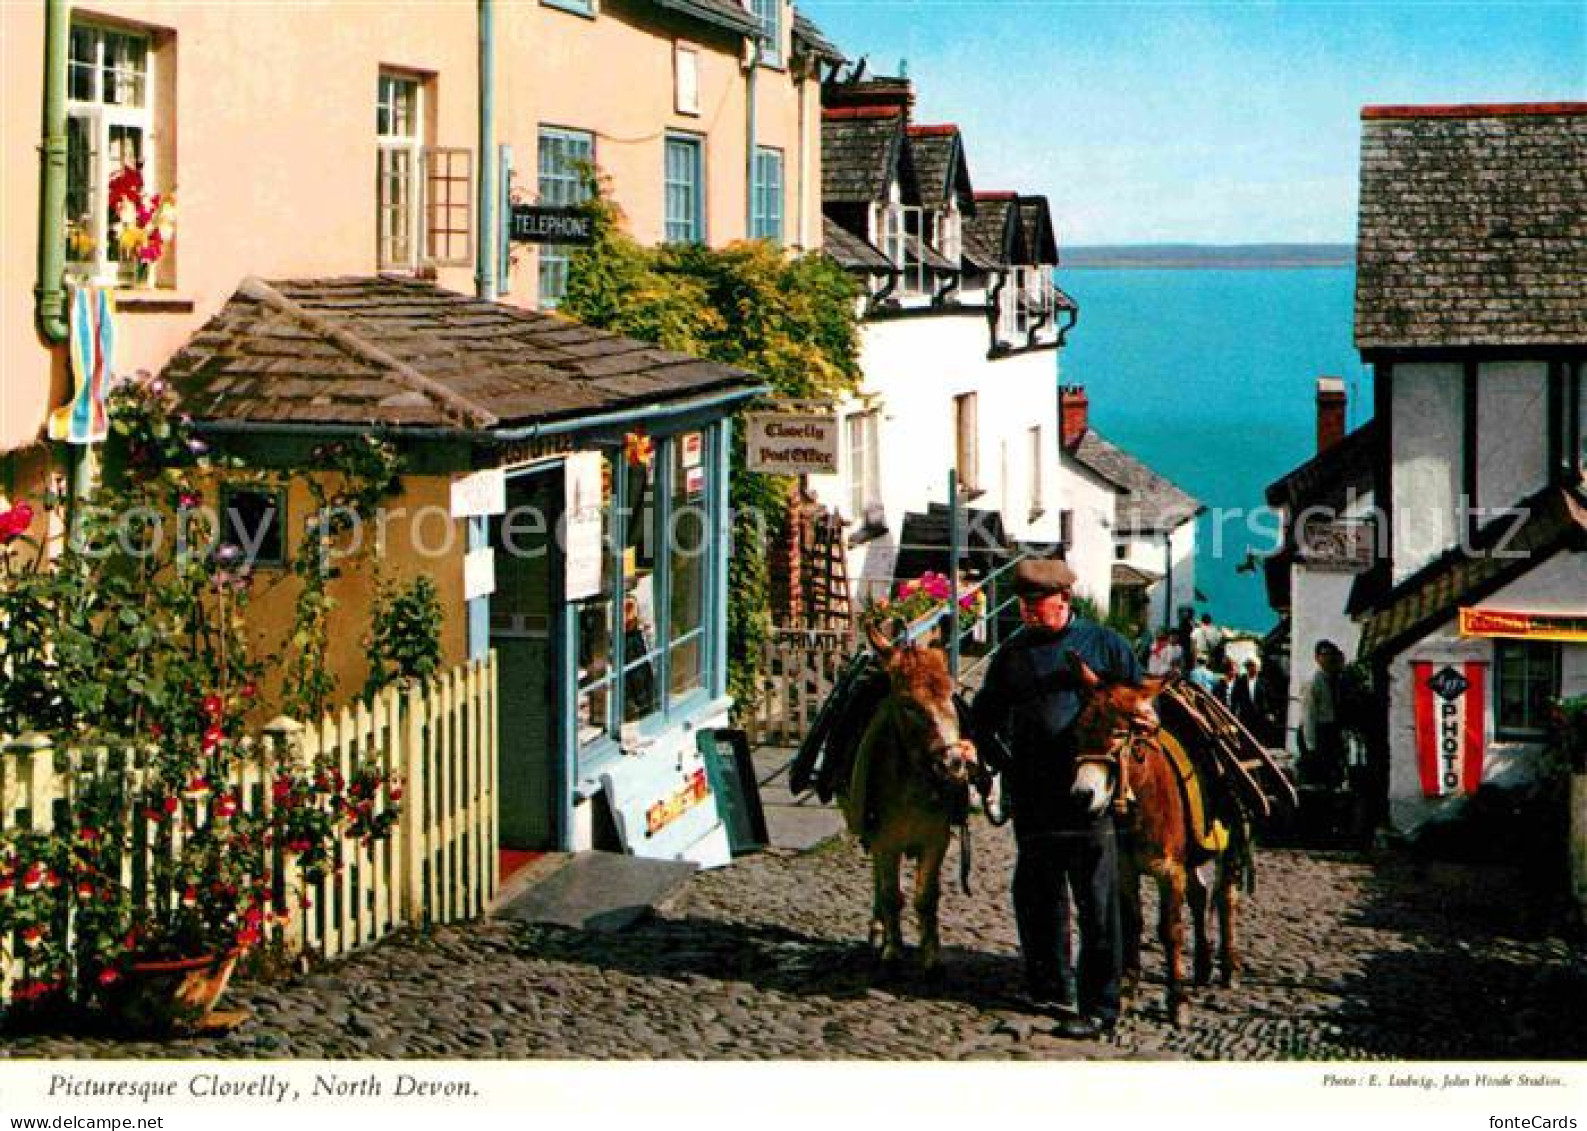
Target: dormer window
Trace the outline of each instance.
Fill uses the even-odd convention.
[[[782,66],[782,30],[781,11],[783,0],[750,0],[750,9],[760,25],[763,38],[760,61],[771,66]]]

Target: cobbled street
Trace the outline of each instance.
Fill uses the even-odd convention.
[[[250,1009],[251,1019],[223,1038],[154,1043],[27,1038],[10,1042],[4,1054],[17,1057],[392,1058],[830,1058],[1047,1060],[1133,1058],[1290,1059],[1554,1059],[1587,1057],[1587,967],[1579,949],[1554,932],[1564,920],[1510,868],[1421,862],[1402,855],[1266,849],[1259,852],[1257,892],[1244,903],[1245,980],[1238,988],[1198,990],[1187,1025],[1177,1031],[1164,1021],[1159,950],[1150,942],[1143,993],[1110,1041],[1078,1044],[1051,1036],[1051,1022],[1024,1011],[1007,883],[1012,855],[1011,833],[979,824],[972,897],[952,883],[944,893],[944,964],[936,978],[878,972],[864,944],[869,898],[867,860],[850,837],[833,839],[804,854],[773,850],[698,876],[647,919],[619,933],[591,933],[494,921],[396,938],[334,967],[281,984],[236,983],[226,1004]]]

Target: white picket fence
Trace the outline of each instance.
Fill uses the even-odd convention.
[[[285,920],[274,924],[274,939],[290,952],[333,958],[370,944],[403,926],[454,922],[480,916],[496,896],[498,837],[496,783],[498,779],[497,666],[493,652],[486,659],[459,666],[420,684],[385,689],[370,701],[330,712],[310,726],[281,719],[269,726],[253,757],[241,760],[229,783],[247,810],[269,812],[276,767],[327,757],[348,779],[358,764],[371,760],[402,789],[398,821],[390,837],[371,845],[343,838],[336,845],[332,871],[326,879],[309,885],[289,867],[285,879],[292,898]],[[0,742],[0,830],[51,831],[58,806],[69,803],[78,779],[113,772],[130,774],[135,788],[146,776],[147,749],[114,753],[104,745],[58,751],[39,735]],[[14,940],[0,940],[0,1000],[16,972]],[[123,862],[123,883],[132,884],[149,869],[130,857]],[[202,807],[194,805],[187,817],[202,820]]]

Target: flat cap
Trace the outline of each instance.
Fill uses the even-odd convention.
[[[1014,589],[1019,596],[1046,595],[1061,591],[1072,591],[1076,581],[1076,574],[1066,562],[1058,559],[1025,558],[1016,564],[1014,572]]]

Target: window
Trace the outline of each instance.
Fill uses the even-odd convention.
[[[286,560],[283,534],[285,523],[285,503],[282,493],[277,491],[227,487],[222,490],[220,524],[222,542],[241,548],[244,562],[251,566],[283,566]]]
[[[779,245],[783,243],[783,153],[780,149],[757,147],[756,154],[751,238],[768,240]]]
[[[1495,645],[1495,664],[1496,734],[1499,739],[1533,740],[1541,738],[1546,732],[1550,702],[1559,696],[1561,688],[1561,654],[1558,644],[1520,641],[1496,640]]]
[[[849,489],[849,517],[859,528],[859,533],[876,532],[885,529],[885,516],[880,487],[879,428],[879,410],[853,413],[846,419],[845,426]]]
[[[682,43],[676,43],[674,50],[675,105],[676,113],[697,116],[700,112],[699,89],[699,52],[694,46]]]
[[[930,239],[926,229],[927,214],[921,207],[905,206],[900,209],[904,234],[902,267],[904,271],[903,286],[906,293],[919,294],[929,293],[931,282],[929,270],[920,253],[920,247]]]
[[[704,241],[703,190],[703,144],[700,138],[678,135],[668,135],[665,144],[664,192],[665,196],[665,240],[674,243],[698,243]]]
[[[955,265],[959,265],[962,255],[962,220],[955,204],[945,211],[934,211],[931,216],[933,234],[932,245],[946,260]]]
[[[147,230],[121,216],[129,192],[148,205],[159,190],[153,139],[153,82],[150,38],[137,32],[76,24],[71,27],[67,80],[67,167],[66,204],[68,260],[74,274],[108,282],[134,282],[148,244],[134,245],[134,233]]]
[[[594,138],[591,132],[542,126],[538,137],[539,199],[542,204],[564,206],[583,204],[588,198],[588,184],[584,175],[584,167],[592,166],[594,161]],[[566,294],[570,249],[565,245],[542,245],[539,249],[539,301],[542,307],[554,308]]]
[[[979,467],[977,409],[977,393],[967,393],[954,397],[954,406],[956,446],[956,464],[960,488],[971,493],[979,491]]]
[[[581,746],[614,731],[615,723],[638,723],[667,713],[707,688],[711,648],[708,612],[716,537],[711,508],[717,436],[698,431],[654,440],[649,464],[631,463],[621,448],[608,454],[604,468],[603,538],[617,569],[605,571],[602,595],[579,604],[578,621],[580,664],[578,718]]]
[[[1028,429],[1028,465],[1029,469],[1028,494],[1031,519],[1038,517],[1045,511],[1045,503],[1043,487],[1043,471],[1044,457],[1043,430],[1041,425]]]
[[[781,9],[783,0],[751,0],[752,10],[761,27],[763,39],[761,61],[767,65],[778,66],[782,64],[781,38]]]
[[[421,155],[425,172],[425,257],[428,262],[443,266],[467,266],[472,263],[471,224],[473,196],[472,183],[472,152],[465,149],[429,148]]]
[[[668,684],[670,695],[680,696],[704,686],[706,583],[710,545],[709,501],[706,493],[705,438],[702,432],[690,432],[669,441],[669,504],[667,517],[668,603],[670,611]]]
[[[418,78],[383,73],[379,76],[377,103],[377,260],[378,268],[412,270],[417,267],[419,224],[419,179],[423,140],[421,125],[422,89]]]
[[[893,265],[902,269],[905,259],[904,218],[902,205],[892,204],[883,209],[881,215],[881,249]]]

